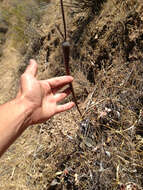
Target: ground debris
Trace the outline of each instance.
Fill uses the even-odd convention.
[[[82,111],[85,119],[81,120],[75,107],[70,111],[55,116],[45,123],[41,125],[31,127],[25,133],[9,151],[0,162],[0,171],[1,180],[0,189],[7,190],[11,189],[42,190],[111,190],[139,190],[143,189],[143,117],[142,113],[143,101],[143,17],[143,3],[139,0],[134,1],[108,0],[100,8],[98,14],[91,15],[86,12],[74,13],[74,8],[71,3],[65,2],[69,18],[68,25],[69,38],[71,39],[71,58],[70,62],[71,72],[75,79],[73,84],[75,88],[77,100]],[[45,35],[39,45],[33,41],[26,54],[25,60],[30,56],[37,58],[39,70],[38,76],[41,80],[56,76],[64,75],[64,69],[60,47],[61,38],[56,30],[55,23],[61,28],[61,19],[59,15],[57,1],[53,1],[49,6],[50,8],[42,19],[40,26]],[[3,88],[3,82],[6,78],[1,78],[1,85]],[[73,100],[71,97],[65,101]],[[1,88],[1,94],[5,92]],[[4,58],[7,59],[7,53]],[[35,47],[38,51],[34,51]],[[6,96],[4,100],[8,100]],[[15,76],[15,73],[10,76]],[[2,73],[6,73],[1,70]]]

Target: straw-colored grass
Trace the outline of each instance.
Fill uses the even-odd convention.
[[[68,15],[68,37],[71,43],[71,58],[70,62],[71,72],[75,78],[74,85],[77,98],[85,120],[81,120],[76,108],[68,112],[57,115],[46,123],[28,129],[19,140],[4,156],[1,162],[1,169],[2,189],[51,190],[51,189],[86,190],[90,189],[125,190],[129,189],[140,190],[143,188],[143,126],[143,67],[142,63],[143,57],[143,13],[142,15],[143,4],[139,0],[135,1],[123,1],[111,0],[103,1],[85,0],[81,1],[76,0],[64,2],[66,9],[66,18]],[[48,12],[43,19],[43,30],[47,32],[39,51],[34,56],[38,60],[39,68],[39,73],[38,77],[42,79],[64,74],[64,67],[62,61],[61,46],[60,48],[61,37],[55,23],[62,29],[61,25],[62,21],[59,10],[56,6],[57,1],[55,4],[50,4],[50,18],[47,23]],[[95,9],[96,2],[100,4],[98,8],[98,15]]]

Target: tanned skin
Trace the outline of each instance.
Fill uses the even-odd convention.
[[[21,77],[19,90],[16,98],[0,106],[0,157],[8,148],[27,128],[29,126],[33,124],[41,123],[46,121],[54,115],[61,112],[66,111],[70,109],[74,106],[74,102],[70,102],[66,104],[60,105],[59,106],[59,102],[67,97],[70,93],[70,89],[69,87],[62,92],[58,92],[61,88],[73,81],[73,77],[69,76],[58,77],[46,80],[36,80],[37,68],[37,64],[34,60],[30,60],[30,63],[23,75]]]

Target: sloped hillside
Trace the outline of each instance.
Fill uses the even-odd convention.
[[[65,189],[74,189],[81,190],[85,189],[130,190],[139,190],[143,189],[143,115],[143,7],[143,3],[139,0],[133,1],[129,0],[123,1],[111,0],[101,1],[91,0],[87,1],[74,0],[64,1],[67,23],[68,39],[71,44],[71,56],[70,65],[71,73],[75,78],[73,85],[75,89],[77,99],[84,119],[82,119],[75,108],[68,112],[57,115],[42,125],[33,126],[27,130],[0,160],[0,189],[48,190]],[[38,78],[43,79],[66,74],[63,63],[61,47],[63,30],[61,13],[59,1],[49,2],[51,1],[40,1],[40,4],[36,4],[40,13],[40,19],[35,18],[28,21],[35,30],[32,38],[27,34],[32,30],[26,30],[26,46],[20,45],[16,46],[12,43],[16,52],[3,52],[1,59],[1,65],[3,69],[6,63],[10,62],[4,58],[4,55],[15,56],[17,60],[14,60],[17,66],[8,67],[10,71],[15,68],[14,78],[18,81],[20,75],[24,70],[27,64],[28,59],[33,57],[37,60],[39,68]],[[5,93],[9,88],[0,91],[3,102],[12,97],[11,94],[8,98]],[[14,87],[18,83],[13,80],[13,75],[8,73],[9,81]],[[7,49],[9,36],[7,36],[3,42],[2,49]],[[1,74],[1,81],[5,80],[6,76]],[[13,88],[13,96],[17,87]],[[71,95],[67,100],[72,99]]]

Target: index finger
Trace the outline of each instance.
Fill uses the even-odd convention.
[[[61,77],[57,77],[50,79],[47,80],[47,81],[51,87],[52,88],[56,88],[60,86],[63,86],[73,81],[73,77],[71,76],[63,76]]]

